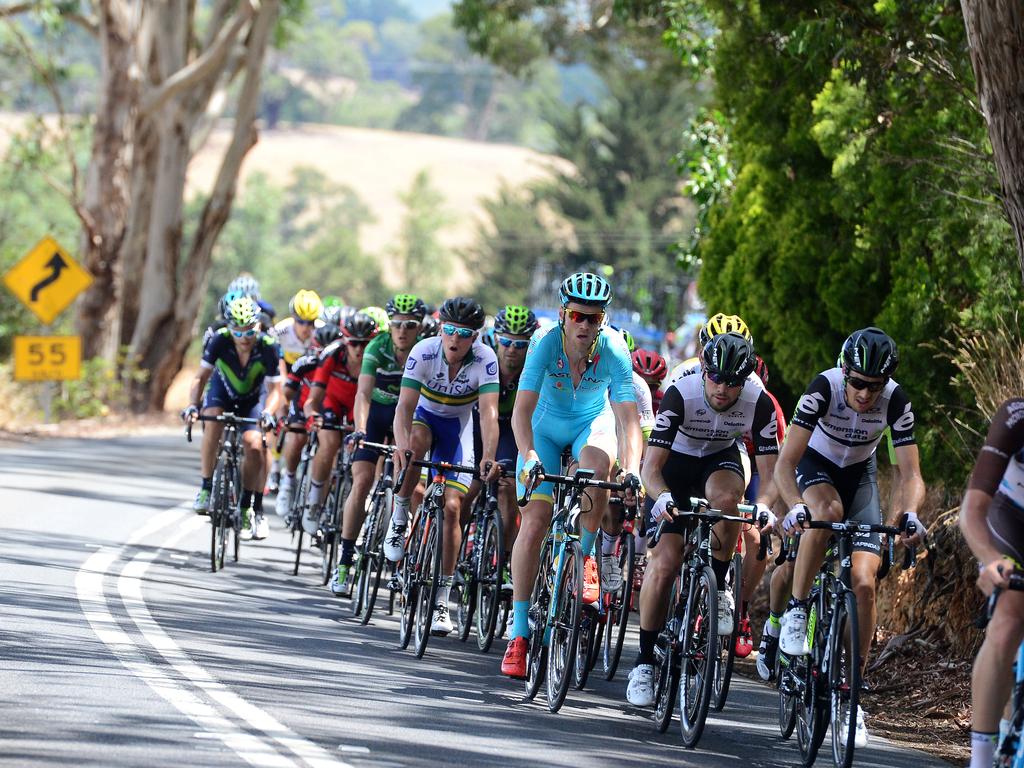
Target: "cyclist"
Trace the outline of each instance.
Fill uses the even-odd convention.
[[[1024,511],[1024,398],[1013,398],[1004,402],[993,417],[985,442],[979,453],[961,507],[959,524],[965,539],[978,562],[978,587],[986,595],[1008,586],[1010,573],[1024,567],[1024,527],[1021,522]],[[990,768],[993,764],[1000,714],[1011,693],[1015,676],[1010,672],[1024,635],[1024,592],[1006,590],[1000,594],[974,664],[972,682],[971,768]]]
[[[269,429],[275,425],[274,413],[282,401],[278,347],[269,337],[259,331],[258,306],[249,296],[238,296],[227,307],[228,326],[219,330],[204,350],[199,370],[190,387],[190,404],[181,414],[188,423],[194,422],[200,413],[209,416],[231,413],[244,417],[259,418],[263,427]],[[242,490],[240,501],[242,522],[241,539],[266,538],[268,526],[262,512],[262,492],[265,468],[261,438],[256,425],[246,425],[241,429],[245,455],[242,462]],[[204,431],[201,447],[201,486],[192,508],[199,514],[208,514],[214,467],[223,426],[212,421]],[[268,386],[264,402],[262,391],[264,382]]]
[[[430,314],[426,314],[422,321],[422,327],[420,335],[421,339],[428,338],[438,335],[440,323],[437,318]]]
[[[698,356],[689,358],[685,360],[672,369],[669,379],[668,386],[672,385],[682,376],[700,371],[699,353],[714,336],[725,333],[734,332],[753,342],[752,336],[746,323],[738,315],[726,315],[722,313],[717,313],[708,319],[704,325],[700,327],[698,335]]]
[[[402,374],[410,352],[416,342],[426,308],[422,300],[413,294],[402,293],[394,295],[385,306],[390,332],[378,334],[366,348],[359,376],[354,406],[354,424],[353,443],[358,445],[359,438],[381,444],[391,438],[396,405],[401,387]],[[352,458],[352,485],[345,505],[342,538],[355,541],[362,526],[366,515],[366,498],[372,485],[379,452],[369,447],[357,447]]]
[[[690,527],[684,518],[674,519],[667,506],[694,496],[708,499],[712,507],[734,516],[744,493],[745,481],[737,439],[749,430],[754,436],[756,461],[764,477],[770,479],[778,452],[776,412],[765,390],[754,387],[748,378],[754,367],[755,357],[752,343],[737,332],[714,335],[701,350],[701,375],[686,375],[667,388],[642,471],[650,498],[656,498],[648,520],[648,526],[667,520],[659,545],[650,551],[640,595],[640,650],[627,686],[627,701],[636,707],[650,706],[654,701],[653,681],[655,644],[666,617],[670,591],[683,563],[685,537]],[[732,634],[734,626],[733,592],[722,589],[740,532],[740,523],[723,522],[716,524],[711,565],[719,586],[717,632],[721,637]],[[759,515],[767,513],[768,523],[774,522],[768,507],[770,486],[768,482],[757,501]]]
[[[377,323],[368,315],[359,311],[348,319],[342,333],[342,338],[324,350],[313,378],[310,397],[304,407],[305,416],[312,418],[314,429],[326,423],[337,425],[352,415],[366,347],[378,332]],[[302,521],[303,528],[311,537],[318,532],[321,517],[323,488],[329,479],[341,441],[341,434],[333,430],[324,430],[319,436],[319,446],[310,472],[310,484]],[[354,551],[355,537],[348,539],[342,537],[341,561],[345,566],[340,584],[331,583],[332,592],[339,593],[346,580]]]
[[[314,374],[320,362],[320,354],[343,333],[337,325],[325,323],[316,329],[314,333],[315,343],[308,353],[299,358],[290,367],[284,387],[288,405],[285,421],[286,425],[304,424],[306,420],[304,406],[308,398]],[[295,476],[301,456],[301,452],[306,442],[306,433],[287,431],[283,442],[282,461],[284,466],[276,503],[277,514],[284,519],[288,513],[292,504],[295,487]]]
[[[667,364],[665,360],[659,353],[645,349],[639,348],[632,353],[633,372],[637,374],[646,382],[651,394],[652,408],[655,414],[659,411],[663,393],[661,386],[667,374]]]
[[[408,468],[407,451],[414,457],[422,456],[429,448],[431,460],[470,465],[478,458],[482,474],[487,469],[486,481],[496,477],[498,470],[495,460],[498,437],[497,409],[499,392],[498,363],[494,352],[478,339],[485,317],[483,309],[475,300],[463,296],[445,300],[439,311],[441,335],[418,342],[411,351],[406,365],[393,426],[398,471]],[[452,632],[448,600],[461,540],[460,514],[463,498],[472,479],[469,474],[460,473],[445,478],[441,579],[430,632],[442,636]],[[401,560],[412,492],[419,478],[419,472],[407,471],[402,484],[395,492],[393,514],[385,540],[385,556],[393,562]],[[474,456],[473,433],[473,411],[478,402],[483,448],[481,457]]]
[[[570,447],[581,468],[594,469],[598,479],[607,480],[617,456],[628,477],[637,478],[643,441],[633,392],[631,362],[622,336],[602,326],[613,292],[605,279],[592,273],[574,273],[560,283],[560,323],[532,337],[521,377],[513,415],[513,428],[519,450],[517,465],[517,493],[521,498],[527,490],[523,484],[534,470],[557,472],[563,450]],[[529,596],[536,576],[541,547],[550,525],[553,503],[553,485],[544,481],[535,488],[532,499],[522,511],[521,527],[512,552],[513,596],[513,625],[501,667],[502,674],[518,678],[526,677]],[[581,540],[584,556],[584,600],[595,603],[600,597],[596,562],[592,554],[598,531],[608,505],[608,492],[588,489],[589,511],[581,516]]]
[[[800,513],[814,520],[838,521],[854,519],[866,523],[882,523],[878,503],[856,507],[855,496],[860,485],[869,483],[868,466],[887,426],[891,429],[900,476],[902,509],[916,526],[914,537],[901,537],[906,544],[919,543],[924,532],[916,513],[925,496],[914,435],[914,415],[909,397],[891,377],[899,363],[896,343],[876,326],[854,331],[842,345],[842,367],[829,369],[816,376],[798,402],[774,478],[783,501],[791,508],[781,524],[785,534],[798,533],[797,519]],[[816,574],[821,566],[830,535],[826,530],[804,531],[794,567],[792,597],[783,616],[779,647],[788,656],[807,655],[807,600]],[[862,667],[866,662],[876,624],[875,591],[881,548],[878,534],[859,537],[852,547],[852,584],[857,600]],[[866,745],[868,737],[862,710],[858,707],[855,740],[857,748]],[[890,512],[890,525],[898,524],[900,509]],[[841,733],[848,733],[848,723],[844,723]]]

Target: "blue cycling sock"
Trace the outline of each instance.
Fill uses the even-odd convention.
[[[589,531],[585,526],[581,526],[581,544],[584,557],[591,556],[594,551],[594,547],[597,537],[597,531]]]
[[[529,636],[529,627],[528,618],[529,600],[524,601],[513,601],[513,625],[510,639]]]

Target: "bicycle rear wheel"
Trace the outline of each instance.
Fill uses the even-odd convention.
[[[681,670],[678,631],[679,621],[675,620],[675,629],[671,623],[659,634],[655,647],[655,679],[654,683],[655,697],[655,724],[659,733],[665,733],[671,724],[678,689]]]
[[[415,631],[415,651],[417,659],[423,657],[431,634],[431,625],[441,576],[443,517],[443,507],[437,506],[433,511],[432,519],[427,520],[426,540],[421,548],[421,565],[418,575],[418,596],[416,608]]]
[[[338,561],[341,530],[341,503],[343,488],[333,487],[328,497],[325,507],[329,512],[326,523],[326,528],[323,532],[320,569],[321,573],[321,585],[326,586],[330,580]]]
[[[362,612],[361,623],[365,626],[369,621],[373,612],[386,562],[383,552],[383,541],[388,520],[388,514],[390,507],[391,491],[375,495],[370,515],[375,520],[370,543],[368,547],[368,560],[363,570],[367,574],[366,587],[366,595]]]
[[[631,608],[635,575],[635,538],[629,534],[620,538],[617,555],[622,573],[622,586],[618,593],[613,595],[607,612],[603,648],[603,668],[605,679],[609,681],[615,677],[623,646]]]
[[[552,543],[547,539],[542,549],[537,573],[532,590],[528,611],[529,623],[527,677],[525,683],[525,700],[533,700],[545,679],[547,667],[547,644],[549,609],[551,596],[549,586],[552,582],[551,563]]]
[[[699,741],[705,726],[711,696],[718,644],[717,626],[718,614],[717,583],[711,567],[705,564],[697,574],[688,603],[682,630],[681,647],[681,671],[679,687],[679,697],[681,732],[684,745],[692,749]]]
[[[734,600],[734,615],[733,630],[731,634],[725,637],[719,636],[719,649],[716,659],[716,666],[714,682],[712,690],[711,709],[717,712],[723,710],[727,699],[735,662],[735,651],[738,634],[738,618],[741,607],[741,590],[742,556],[736,553],[730,564],[726,579],[726,583],[721,589],[732,592]]]
[[[475,530],[471,535],[471,530],[474,526],[472,517],[463,530],[450,592],[450,602],[454,603],[455,609],[454,629],[459,640],[465,643],[473,627],[473,617],[476,605],[476,569],[473,562],[473,542],[470,535],[475,536]]]
[[[212,490],[209,509],[211,529],[210,559],[211,571],[214,572],[223,567],[225,542],[222,522],[224,518],[223,511],[226,507],[225,499],[227,494],[222,470],[218,468],[214,473]]]
[[[795,668],[791,669],[789,660],[779,650],[776,656],[775,673],[778,689],[778,714],[780,734],[782,739],[789,739],[796,725],[798,706],[801,700],[799,693],[800,687],[800,681],[796,672]]]
[[[850,768],[853,761],[861,680],[857,608],[855,594],[851,591],[846,591],[834,610],[828,641],[830,711],[833,761],[836,768]]]
[[[585,686],[592,668],[596,660],[600,646],[599,633],[600,624],[597,610],[591,606],[587,606],[582,609],[575,660],[573,667],[573,687],[581,691]]]
[[[828,691],[828,684],[821,673],[825,642],[824,632],[821,628],[828,618],[819,615],[816,622],[810,655],[800,657],[801,690],[802,698],[797,710],[797,733],[803,766],[811,766],[815,761],[829,725],[830,705]]]
[[[502,585],[504,570],[504,537],[500,515],[495,512],[487,518],[481,549],[477,560],[476,615],[476,629],[478,649],[482,652],[488,652],[493,642],[502,602]]]
[[[577,540],[565,541],[560,558],[560,566],[555,575],[555,585],[552,596],[551,626],[547,670],[547,695],[549,712],[557,712],[563,704],[573,676],[573,670],[577,652],[582,610],[584,582],[584,567],[581,546]]]

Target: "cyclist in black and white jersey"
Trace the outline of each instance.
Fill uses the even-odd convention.
[[[774,519],[769,510],[775,492],[771,480],[778,449],[776,407],[763,389],[752,387],[747,378],[756,364],[752,343],[736,332],[714,336],[703,349],[701,357],[702,375],[686,375],[668,388],[662,400],[655,429],[650,438],[641,475],[650,498],[656,498],[648,525],[667,520],[659,545],[649,551],[650,560],[646,570],[640,596],[640,650],[627,687],[627,699],[633,706],[649,706],[654,702],[653,671],[655,643],[666,617],[670,591],[682,565],[684,536],[690,528],[684,519],[674,519],[667,509],[669,502],[685,507],[690,496],[706,497],[713,507],[734,516],[744,493],[745,481],[737,439],[747,432],[752,432],[756,459],[764,479],[758,500],[758,511],[766,513],[769,525]],[[715,526],[712,565],[719,587],[723,586],[740,532],[740,523],[720,523]],[[729,636],[734,628],[732,592],[719,588],[717,634]]]
[[[914,433],[914,413],[908,396],[891,377],[898,364],[898,350],[892,339],[878,328],[870,327],[854,332],[843,345],[841,368],[831,368],[817,375],[798,402],[778,463],[775,479],[779,492],[790,509],[782,524],[785,534],[800,533],[796,522],[801,512],[810,519],[837,522],[850,519],[859,487],[868,481],[868,465],[887,427],[891,432],[900,474],[902,509],[890,510],[890,525],[895,525],[904,511],[917,526],[915,535],[904,542],[910,544],[919,542],[924,531],[916,516],[925,494]],[[790,656],[807,655],[807,602],[813,581],[823,561],[830,533],[822,529],[803,532],[793,576],[793,595],[781,622],[780,650]],[[852,559],[852,584],[857,599],[862,665],[866,665],[868,652],[876,623],[875,590],[881,550],[878,534],[855,538]],[[881,524],[881,511],[877,505],[858,506],[857,522]],[[858,707],[855,743],[858,748],[868,743],[862,712]],[[849,733],[845,723],[841,734]]]
[[[998,588],[1006,589],[1013,570],[1024,569],[1024,398],[1013,398],[1004,402],[993,417],[985,443],[978,455],[960,511],[960,528],[978,563],[978,586],[986,596]],[[1000,595],[974,663],[972,686],[971,768],[992,766],[1001,711],[1010,695],[1013,684],[1013,662],[1024,636],[1024,591],[1006,591]]]

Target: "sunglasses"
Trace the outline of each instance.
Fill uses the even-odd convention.
[[[421,324],[421,322],[417,320],[390,320],[390,326],[395,329],[412,330],[418,328]]]
[[[474,329],[456,326],[449,323],[441,324],[441,330],[443,334],[450,336],[456,335],[461,339],[467,339],[473,336],[475,333]]]
[[[507,348],[511,347],[515,349],[524,349],[528,347],[531,342],[528,340],[523,340],[513,339],[502,336],[498,336],[497,339],[500,345]]]
[[[845,379],[846,383],[853,387],[857,391],[867,390],[872,393],[880,392],[886,385],[888,381],[870,382],[859,378],[847,376]]]
[[[296,317],[295,316],[294,320],[296,324],[304,326],[310,326],[314,325],[315,321],[313,320],[306,320]]]
[[[255,336],[258,331],[258,327],[251,327],[247,329],[239,329],[231,328],[231,332],[235,338],[249,338]]]
[[[743,385],[745,381],[745,377],[739,379],[726,375],[705,370],[705,375],[708,380],[716,384],[724,384],[728,387],[739,387]]]
[[[604,319],[604,312],[594,313],[589,313],[573,310],[567,310],[566,313],[570,320],[578,324],[588,323],[594,325],[600,325]]]
[[[353,339],[349,338],[351,339],[346,339],[346,343],[350,346],[359,347],[366,347],[370,343],[370,339]]]

